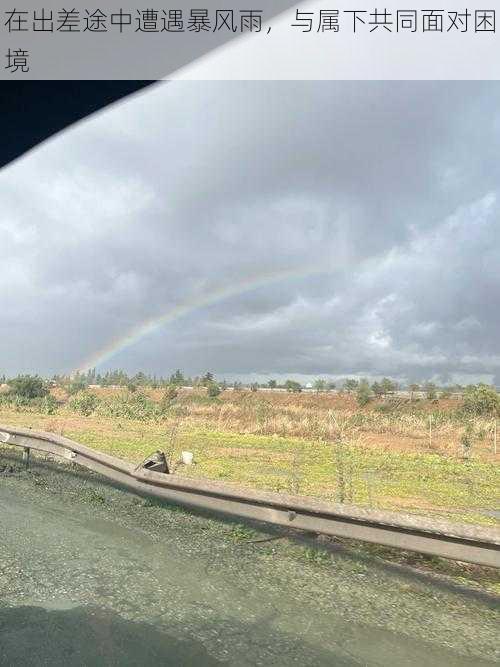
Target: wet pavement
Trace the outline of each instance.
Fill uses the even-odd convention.
[[[465,590],[351,554],[316,551],[302,544],[225,521],[196,515],[129,494],[75,468],[35,464],[29,472],[22,471],[14,459],[13,471],[0,476],[0,665],[204,665],[299,665],[303,666],[356,665],[392,666],[497,665],[499,608],[494,599]]]

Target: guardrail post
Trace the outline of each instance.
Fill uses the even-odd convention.
[[[22,459],[25,464],[26,468],[28,468],[30,463],[30,448],[28,447],[24,447],[23,450]]]

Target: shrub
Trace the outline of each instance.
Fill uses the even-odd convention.
[[[208,372],[201,378],[200,382],[201,386],[204,386],[208,388],[209,385],[215,383],[213,373],[209,372]]]
[[[464,395],[463,410],[467,415],[482,416],[497,416],[500,412],[500,397],[495,388],[482,383],[467,387]]]
[[[389,394],[394,392],[397,388],[397,384],[390,379],[385,377],[381,381],[380,385],[382,392],[383,395]]]
[[[348,392],[354,392],[358,387],[358,381],[352,378],[349,378],[345,380],[343,384],[343,388]]]
[[[211,399],[206,393],[200,394],[194,392],[183,395],[182,400],[182,404],[190,409],[189,406],[202,406],[213,405],[213,403],[221,400],[218,398]],[[177,405],[180,403],[178,401]]]
[[[68,395],[74,395],[86,389],[87,385],[85,379],[81,376],[77,376],[71,381],[67,387]]]
[[[370,386],[366,380],[362,380],[359,384],[356,392],[356,396],[358,405],[362,407],[367,405],[371,401],[372,397],[372,392]]]
[[[302,387],[300,383],[290,379],[285,382],[285,387],[288,392],[295,393],[299,393],[302,391]]]
[[[431,382],[427,382],[424,386],[424,390],[426,394],[427,399],[430,400],[436,400],[437,398],[437,389],[435,384]]]
[[[472,423],[468,423],[465,428],[460,439],[463,451],[464,456],[468,457],[473,447],[474,442],[477,437],[474,427]]]
[[[76,412],[85,416],[89,416],[94,413],[100,402],[99,398],[94,394],[86,391],[82,391],[70,398],[69,407]]]
[[[96,408],[97,414],[104,417],[115,417],[131,419],[136,419],[144,421],[161,418],[165,409],[159,404],[155,402],[142,393],[136,391],[136,393],[114,397],[104,400],[99,401]]]
[[[14,407],[16,411],[21,412],[27,412],[32,411],[36,404],[37,399],[31,399],[15,394],[12,395],[11,403]]]
[[[207,393],[208,397],[212,398],[216,398],[221,392],[221,390],[217,383],[213,382],[210,382],[207,386]]]
[[[41,398],[41,403],[40,407],[42,412],[48,415],[53,415],[56,411],[58,406],[58,402],[52,394],[47,394],[42,400]]]
[[[8,406],[19,412],[37,412],[51,415],[55,413],[59,404],[57,400],[49,393],[42,397],[30,398],[12,392],[0,396],[0,405]]]
[[[161,400],[160,404],[163,409],[168,409],[172,404],[178,396],[178,390],[175,385],[171,384],[166,387]]]
[[[23,375],[9,381],[9,384],[14,394],[19,397],[27,399],[42,398],[46,396],[49,392],[48,388],[44,380],[38,376]]]
[[[375,407],[375,411],[382,414],[390,414],[393,412],[393,408],[392,404],[388,403],[383,403]]]

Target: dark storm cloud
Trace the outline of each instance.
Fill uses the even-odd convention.
[[[0,236],[2,243],[2,309],[1,370],[11,373],[24,369],[51,372],[72,369],[136,325],[198,295],[272,271],[291,271],[297,274],[194,311],[119,354],[108,364],[163,373],[178,366],[194,373],[209,367],[222,374],[392,374],[400,378],[498,376],[500,372],[499,316],[497,307],[500,281],[498,233],[500,174],[498,155],[500,131],[500,86],[494,83],[257,82],[249,83],[169,83],[74,127],[0,174]]]

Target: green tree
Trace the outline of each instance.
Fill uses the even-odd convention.
[[[20,397],[28,399],[41,398],[45,397],[49,392],[46,382],[37,375],[33,376],[29,375],[21,375],[7,382],[11,388],[14,394]]]
[[[169,383],[170,385],[181,386],[185,385],[185,379],[183,374],[180,369],[177,369],[170,377]]]
[[[277,381],[273,379],[272,379],[268,381],[268,387],[271,389],[275,389],[277,386]]]
[[[288,392],[293,393],[299,393],[302,391],[302,387],[300,383],[290,379],[288,379],[285,383],[285,387]]]
[[[356,395],[357,401],[359,406],[363,407],[367,405],[371,401],[372,397],[372,392],[368,381],[363,379],[359,383],[356,391]]]
[[[315,380],[313,384],[313,388],[319,393],[325,391],[327,387],[327,382],[323,379],[319,378]]]
[[[380,384],[382,391],[382,393],[385,397],[385,395],[390,394],[396,391],[397,386],[395,382],[388,378],[384,377],[381,382]]]
[[[357,380],[350,378],[349,378],[344,381],[343,386],[344,389],[349,392],[353,392],[357,390],[359,384]]]
[[[138,386],[144,387],[150,384],[150,382],[146,376],[143,372],[138,372],[132,379],[132,383]],[[129,381],[125,381],[125,377],[121,377],[117,384],[125,385],[129,384]]]
[[[213,373],[209,372],[206,372],[204,376],[203,375],[199,383],[203,386],[207,387],[211,384],[214,383],[214,377]]]

